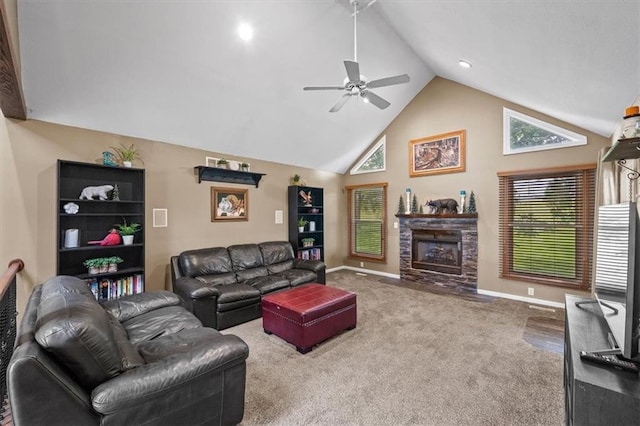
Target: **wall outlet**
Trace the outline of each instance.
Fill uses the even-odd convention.
[[[534,288],[529,287],[528,290],[528,295],[530,296],[534,296]]]
[[[398,229],[398,222],[396,221],[394,221],[393,226],[395,229]]]
[[[364,267],[364,262],[360,262],[360,267]]]

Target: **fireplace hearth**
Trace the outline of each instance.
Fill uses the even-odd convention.
[[[440,287],[446,287],[450,290],[477,293],[477,270],[478,248],[477,214],[454,214],[440,215],[412,214],[410,215],[398,215],[400,232],[400,275],[402,279]]]

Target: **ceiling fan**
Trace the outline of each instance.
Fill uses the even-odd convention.
[[[321,90],[343,90],[346,92],[329,111],[337,112],[352,96],[361,97],[364,102],[373,104],[380,109],[384,109],[388,107],[390,103],[370,90],[371,89],[406,83],[410,81],[410,77],[406,74],[399,75],[370,81],[364,76],[360,74],[359,65],[357,61],[357,17],[358,13],[367,8],[378,0],[372,0],[358,11],[358,0],[350,0],[350,3],[353,7],[354,33],[354,57],[353,61],[349,60],[344,61],[347,75],[342,86],[315,86],[305,87],[302,89],[306,91]]]

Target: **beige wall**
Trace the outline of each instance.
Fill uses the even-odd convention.
[[[56,175],[57,159],[101,163],[101,153],[113,145],[134,143],[141,150],[146,172],[146,266],[147,290],[166,289],[165,273],[170,257],[187,249],[272,240],[288,240],[286,188],[293,173],[301,174],[308,185],[325,188],[325,250],[327,267],[341,266],[345,251],[343,215],[339,213],[342,176],[334,173],[322,172],[228,155],[224,157],[250,162],[252,171],[266,173],[258,188],[217,182],[205,182],[198,184],[193,171],[193,166],[205,164],[205,156],[222,157],[219,153],[202,151],[169,144],[116,136],[104,133],[35,121],[19,122],[0,118],[0,196],[3,201],[0,210],[0,265],[7,265],[11,259],[19,257],[25,261],[26,266],[20,277],[21,290],[18,304],[21,308],[33,286],[55,275],[56,237]],[[219,223],[210,221],[210,190],[212,186],[249,188],[249,222]],[[168,208],[168,226],[164,228],[152,228],[152,208]],[[284,210],[285,224],[275,224],[275,210]]]
[[[386,172],[347,176],[344,183],[348,185],[375,182],[388,182],[388,213],[389,217],[388,242],[388,260],[386,264],[365,263],[365,268],[399,274],[399,232],[393,226],[400,196],[408,186],[422,204],[429,199],[452,197],[459,200],[459,190],[474,191],[479,218],[478,224],[479,244],[478,285],[480,289],[527,297],[527,287],[534,287],[536,298],[559,302],[564,302],[564,289],[500,279],[498,259],[498,181],[496,172],[591,163],[597,162],[597,153],[600,148],[611,143],[608,139],[476,90],[442,78],[435,78],[418,94],[385,131],[387,148]],[[515,110],[587,136],[589,142],[586,146],[504,156],[502,152],[502,122],[503,106]],[[409,140],[458,130],[466,129],[466,172],[409,178]],[[359,267],[359,261],[345,259],[345,265]]]

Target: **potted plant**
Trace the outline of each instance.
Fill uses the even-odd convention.
[[[218,160],[217,161],[217,166],[218,168],[227,169],[228,167],[229,162],[227,159],[223,158],[222,158]]]
[[[88,274],[93,275],[100,273],[99,268],[100,260],[99,258],[95,258],[93,259],[88,259],[83,262],[83,265],[88,268]]]
[[[240,164],[241,170],[246,172],[249,171],[249,164],[245,162],[243,162]]]
[[[137,223],[133,222],[127,224],[126,220],[123,216],[123,224],[115,224],[115,226],[122,237],[124,245],[129,245],[133,244],[134,234],[141,230],[141,225]]]
[[[299,232],[304,232],[304,227],[307,225],[308,221],[308,220],[303,217],[299,217],[297,224],[298,226]]]
[[[120,147],[111,147],[116,153],[118,161],[120,161],[123,165],[125,167],[131,168],[133,160],[138,160],[144,164],[140,156],[140,151],[132,143],[129,148],[122,144],[120,144]]]
[[[304,248],[305,247],[312,247],[314,243],[315,239],[313,238],[303,238],[301,240]]]
[[[95,260],[97,260],[99,264],[99,272],[102,273],[106,273],[108,272],[109,264],[109,258],[99,258]]]
[[[300,175],[295,173],[293,177],[291,177],[291,185],[298,186],[304,185],[303,184],[302,179]]]
[[[105,259],[109,260],[108,261],[108,271],[106,272],[117,272],[118,266],[117,267],[118,264],[123,262],[123,259],[117,256],[113,256]]]

